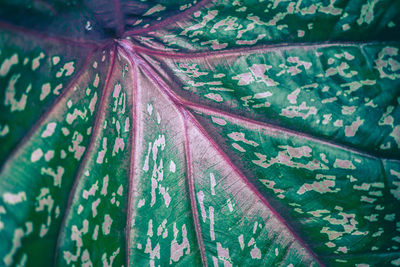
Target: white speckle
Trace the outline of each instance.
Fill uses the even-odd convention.
[[[18,64],[19,60],[18,61],[18,56],[17,54],[13,54],[10,59],[5,59],[2,64],[0,68],[0,76],[4,77],[5,76],[7,75],[9,71],[12,66]]]
[[[149,237],[148,236],[145,251],[145,253],[150,254],[149,256],[151,260],[150,261],[150,266],[155,266],[154,264],[154,260],[157,256],[158,259],[160,259],[160,247],[159,243],[152,249],[151,241]]]
[[[47,211],[50,213],[52,209],[54,202],[50,194],[49,188],[41,188],[40,193],[40,195],[35,199],[38,201],[38,205],[36,205],[35,211],[41,211],[45,210],[45,206],[47,206]]]
[[[59,166],[57,168],[57,172],[54,171],[51,167],[47,168],[42,167],[41,170],[41,174],[43,175],[45,174],[50,176],[53,177],[53,185],[57,187],[61,187],[62,175],[63,177],[64,171],[65,171],[63,167]],[[46,157],[50,151],[45,155],[46,162],[47,161]]]
[[[187,232],[185,224],[182,225],[182,241],[180,245],[177,240],[177,239],[179,231],[176,226],[176,222],[173,224],[174,238],[171,242],[171,255],[170,264],[172,264],[172,262],[178,262],[181,257],[182,257],[185,249],[186,249],[185,255],[189,255],[190,253],[190,247],[189,242],[187,238]]]
[[[130,121],[128,116],[125,121],[124,132],[128,132],[130,127]]]
[[[60,88],[61,90],[63,86],[64,85],[60,84],[58,85],[54,88],[53,93],[55,95],[59,95],[60,93]]]
[[[213,173],[210,173],[210,184],[211,194],[214,195],[215,195],[215,188],[216,184],[215,177]]]
[[[166,193],[162,196],[164,196],[164,199],[166,207],[168,208],[171,201],[171,197],[170,197],[169,193]]]
[[[43,155],[43,151],[39,148],[35,150],[31,155],[31,162],[35,162],[39,160],[40,160],[40,159]]]
[[[162,234],[163,230],[164,229],[167,222],[167,221],[165,218],[162,223],[161,223],[157,229],[157,236],[160,236]]]
[[[35,71],[38,67],[39,69],[40,64],[40,60],[44,58],[46,56],[41,52],[38,57],[34,58],[32,61],[32,71]]]
[[[71,132],[67,129],[69,128],[63,127],[62,126],[61,130],[64,135],[64,136],[68,136],[70,133]]]
[[[19,247],[21,247],[21,239],[28,233],[24,233],[21,227],[14,230],[14,231],[12,243],[13,244],[12,247],[7,255],[4,256],[3,261],[5,262],[6,266],[10,266],[13,262],[13,258],[15,253],[17,253]]]
[[[176,169],[176,165],[175,164],[171,159],[169,167],[170,172],[175,173]]]
[[[99,227],[99,225],[96,225],[94,230],[93,233],[92,238],[93,240],[97,240],[98,233]]]
[[[52,59],[52,63],[54,66],[58,64],[60,61],[60,57],[58,56],[53,56]]]
[[[297,104],[297,98],[300,92],[300,88],[297,88],[297,89],[288,95],[287,98],[291,104]]]
[[[44,138],[52,136],[54,132],[57,125],[57,123],[53,122],[49,123],[48,123],[45,130],[44,131],[41,136]]]
[[[96,73],[95,78],[93,82],[93,86],[97,88],[99,84],[99,80],[100,81],[98,73]]]
[[[210,236],[212,241],[216,240],[215,239],[214,224],[214,208],[210,206],[209,208],[210,224]]]
[[[157,123],[160,124],[161,120],[161,117],[159,113],[157,111],[157,117],[156,115],[157,119]]]
[[[104,253],[102,256],[103,267],[111,267],[113,266],[113,262],[116,256],[119,254],[120,248],[119,248],[115,251],[114,251],[110,257],[109,262],[107,259],[107,253]]]
[[[97,102],[97,92],[95,92],[94,95],[89,104],[89,109],[91,114],[93,114],[94,110],[95,110],[95,106]]]
[[[83,140],[83,136],[79,133],[75,131],[72,139],[72,146],[69,146],[68,149],[70,152],[74,152],[74,156],[78,161],[81,158],[85,150],[85,147],[80,145],[80,144]]]
[[[233,204],[232,204],[230,199],[227,200],[228,207],[230,212],[233,212]]]
[[[252,258],[255,259],[261,259],[261,252],[259,248],[258,248],[255,244],[253,248],[250,252]]]
[[[152,104],[147,104],[147,110],[150,116],[151,115],[152,115],[153,108]]]
[[[114,98],[118,98],[121,91],[121,86],[119,83],[114,86],[113,96]]]
[[[78,117],[78,116],[83,120],[85,120],[87,115],[87,111],[85,108],[83,112],[82,111],[75,108],[73,112],[74,113],[68,113],[66,119],[66,120],[68,124],[72,124]],[[68,105],[69,101],[67,104]]]
[[[249,241],[248,244],[248,246],[253,246],[251,245],[255,244],[255,240],[253,236]]]
[[[145,205],[145,199],[140,199],[138,204],[138,208],[139,208]]]
[[[355,136],[355,135],[359,128],[364,122],[364,120],[361,120],[360,117],[357,117],[356,121],[355,121],[349,126],[345,126],[345,133],[346,137],[351,137]]]
[[[392,264],[396,266],[400,266],[400,258],[398,258],[392,261],[391,262]]]
[[[241,152],[246,152],[246,151],[243,147],[236,143],[232,143],[232,146],[236,149]]]
[[[104,235],[108,235],[110,232],[111,226],[113,221],[112,221],[111,217],[107,214],[104,217],[104,221],[102,225],[102,230]]]
[[[209,93],[205,95],[204,96],[206,97],[217,102],[222,102],[223,100],[222,96],[220,94],[214,93]]]
[[[0,137],[3,137],[9,133],[9,127],[6,123],[4,126],[0,126]]]
[[[96,163],[101,164],[103,163],[105,154],[107,151],[107,137],[103,137],[102,144],[102,148],[103,148],[102,150],[98,152],[98,157],[97,155]]]
[[[153,158],[154,162],[157,158],[158,148],[160,147],[163,151],[165,147],[165,136],[163,135],[159,135],[156,140],[155,140],[152,148]]]
[[[255,222],[253,228],[253,234],[255,234],[258,226],[258,222]]]
[[[123,151],[125,146],[125,144],[122,138],[118,137],[115,140],[115,141],[112,154],[113,156],[117,154],[118,153],[120,152],[118,151]]]
[[[243,250],[245,246],[244,241],[243,234],[241,234],[238,238],[238,239],[240,246],[241,250]]]
[[[42,224],[40,229],[39,236],[39,237],[43,238],[47,233],[49,229],[45,224]]]
[[[213,260],[214,267],[218,267],[219,266],[218,263],[218,258],[217,258],[214,256],[212,256],[212,260]]]
[[[55,218],[58,218],[60,214],[60,208],[58,205],[55,209]]]
[[[90,255],[88,250],[86,249],[85,249],[82,254],[81,259],[81,266],[84,267],[92,267],[93,265],[90,259]]]
[[[120,187],[118,189],[117,194],[121,196],[122,196],[123,192],[123,187],[121,184]]]
[[[149,158],[151,150],[152,143],[150,141],[149,145],[148,152],[145,158],[145,160],[144,165],[142,169],[147,172],[149,169]]]
[[[80,215],[82,213],[83,209],[84,209],[82,205],[79,205],[78,207],[77,214]]]
[[[151,218],[148,223],[148,227],[147,236],[152,237],[153,235],[153,222]]]
[[[24,201],[26,201],[26,196],[25,192],[20,192],[16,194],[10,193],[8,192],[3,194],[3,200],[6,204],[7,203],[11,205],[14,205]]]
[[[346,160],[336,159],[334,165],[335,168],[350,169],[356,169],[356,168],[352,162],[348,160]]]
[[[21,259],[17,265],[15,266],[19,267],[23,267],[26,266],[27,259],[28,257],[26,253],[24,253],[21,258]]]
[[[158,184],[157,180],[153,177],[151,177],[151,200],[150,205],[151,207],[155,204],[156,200],[156,193],[155,189],[156,190],[158,186]]]
[[[56,77],[59,78],[63,76],[65,72],[65,76],[71,76],[75,69],[74,64],[75,63],[71,61],[64,64],[64,66],[60,68],[58,72],[56,73]]]
[[[9,80],[8,84],[5,91],[5,95],[6,97],[4,101],[4,105],[8,107],[9,104],[11,112],[18,111],[22,111],[25,109],[27,100],[27,94],[23,93],[18,101],[15,97],[16,95],[16,88],[15,88],[18,81],[21,76],[21,74],[17,74],[12,76]]]
[[[197,194],[197,196],[199,203],[201,211],[201,215],[202,215],[203,222],[205,222],[207,217],[206,212],[203,201],[204,201],[204,195],[203,191],[199,191]]]
[[[224,267],[232,266],[231,261],[229,255],[229,250],[227,247],[226,249],[222,247],[221,243],[217,242],[217,249],[218,257],[219,259],[224,261]]]
[[[227,124],[227,122],[223,119],[216,117],[212,117],[212,121],[216,124],[223,126]]]
[[[92,26],[90,21],[87,21],[85,27],[86,30],[88,31],[92,30]]]
[[[92,210],[93,218],[97,216],[97,206],[101,203],[99,202],[101,201],[99,197],[97,200],[92,203]]]
[[[99,187],[98,186],[98,182],[97,180],[95,184],[92,184],[91,189],[90,187],[89,191],[85,190],[83,190],[82,196],[84,199],[88,199],[89,196],[94,196]]]
[[[160,4],[158,4],[148,10],[142,15],[144,16],[148,16],[153,14],[154,13],[162,11],[166,9],[166,7]]]
[[[397,125],[393,130],[391,134],[390,132],[390,136],[393,137],[393,138],[397,144],[397,147],[400,148],[400,125]]]
[[[47,83],[43,84],[43,85],[41,89],[40,100],[40,101],[44,100],[48,95],[50,93],[51,89],[50,83]]]

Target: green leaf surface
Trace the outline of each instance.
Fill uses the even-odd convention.
[[[400,266],[400,5],[398,1],[383,0],[363,1],[210,0],[154,1],[140,0],[6,1],[0,3],[0,266],[362,266]]]

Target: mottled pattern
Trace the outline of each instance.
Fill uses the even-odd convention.
[[[84,157],[86,149],[89,145],[93,127],[95,123],[95,112],[99,104],[98,97],[102,95],[107,73],[100,69],[90,66],[82,74],[74,84],[70,86],[57,103],[34,128],[32,132],[7,159],[3,164],[0,175],[0,203],[1,216],[0,233],[1,237],[0,256],[5,266],[15,266],[19,263],[24,262],[31,266],[45,266],[53,263],[53,257],[43,256],[55,254],[58,234],[73,184],[75,175]],[[109,54],[98,51],[91,59],[89,63],[97,65],[100,63],[110,65]]]
[[[156,0],[143,0],[139,2],[137,1],[123,1],[121,4],[125,19],[125,28],[128,32],[138,30],[146,29],[150,26],[156,25],[161,22],[168,18],[177,14],[177,13],[183,12],[190,8],[196,7],[197,3],[202,1],[196,0],[180,0],[174,1]]]
[[[342,41],[374,40],[378,39],[395,40],[399,31],[400,23],[398,12],[400,5],[399,1],[385,0],[362,1],[316,0],[307,1],[273,0],[268,1],[262,0],[246,0],[242,1],[236,0],[214,0],[208,2],[204,7],[177,21],[173,21],[167,26],[142,34],[128,33],[129,37],[147,47],[163,50],[185,50],[189,51],[212,50],[219,50],[269,44],[282,43],[322,42],[331,40]]]
[[[128,196],[132,142],[132,91],[128,89],[132,81],[132,68],[126,60],[114,54],[114,51],[106,51],[106,54],[112,52],[111,58],[115,56],[106,90],[103,95],[99,95],[98,101],[102,101],[102,107],[98,111],[98,118],[93,129],[93,140],[78,174],[76,187],[72,192],[72,203],[66,214],[65,224],[62,229],[57,261],[59,265],[65,265],[120,266],[125,263],[125,227],[120,227],[126,224]],[[99,243],[103,246],[93,246],[92,243]],[[117,170],[113,168],[119,166]]]
[[[244,54],[239,53],[222,56],[217,54],[205,57],[180,58],[156,56],[149,59],[161,62],[166,77],[173,85],[173,90],[189,102],[207,106],[262,122],[270,122],[294,130],[304,132],[386,157],[398,157],[400,153],[399,125],[400,121],[400,44],[394,43],[390,45],[376,44],[354,45],[326,45],[292,46],[281,49],[264,49]]]
[[[275,203],[286,220],[294,229],[298,229],[302,238],[311,244],[312,248],[324,261],[334,265],[354,263],[360,263],[356,256],[367,250],[375,254],[374,259],[370,259],[369,263],[389,262],[397,255],[387,256],[379,256],[383,252],[398,251],[398,226],[399,216],[398,209],[400,202],[395,177],[400,167],[399,160],[383,160],[315,139],[302,137],[292,133],[266,125],[250,124],[248,122],[216,114],[196,113],[196,117],[210,135],[219,145],[236,166],[248,177],[250,182],[260,188],[270,203]]]
[[[293,234],[289,232],[286,226],[276,214],[257,197],[247,183],[247,179],[233,168],[228,160],[214,145],[208,138],[207,134],[201,132],[192,120],[187,120],[188,127],[187,134],[192,173],[199,217],[199,223],[208,265],[213,266],[258,266],[262,265],[269,266],[290,266],[290,264],[306,266],[318,266],[314,258],[304,249],[302,244],[294,240]]]
[[[116,1],[100,0],[43,0],[39,1],[25,0],[3,0],[0,15],[3,21],[28,28],[46,32],[58,36],[61,31],[62,35],[71,37],[75,39],[91,41],[96,41],[103,40],[146,30],[151,26],[159,24],[165,24],[165,20],[180,13],[188,13],[186,17],[193,15],[190,11],[198,6],[202,6],[205,1],[193,0],[120,0]]]
[[[71,83],[85,64],[85,59],[91,49],[82,47],[78,47],[71,45],[66,45],[62,47],[60,43],[41,40],[31,35],[25,35],[8,31],[1,31],[0,48],[0,141],[2,144],[0,148],[0,161],[3,162],[5,158],[37,120],[48,110],[49,110],[59,96],[69,87]],[[11,116],[14,120],[8,120]]]
[[[137,99],[137,115],[135,119],[136,135],[143,137],[136,139],[134,167],[135,176],[132,187],[132,194],[133,200],[131,208],[130,249],[130,264],[144,266],[166,266],[172,264],[179,264],[183,266],[195,266],[201,264],[200,254],[196,239],[196,235],[193,223],[187,180],[187,169],[184,139],[184,123],[181,116],[170,100],[161,93],[152,79],[146,78],[149,74],[143,71],[143,67],[135,65],[137,69],[135,73],[137,82],[135,90]]]
[[[400,266],[400,2],[388,0],[353,1],[339,0],[314,1],[262,0],[123,0],[19,1],[4,0],[0,6],[0,266],[262,266]]]

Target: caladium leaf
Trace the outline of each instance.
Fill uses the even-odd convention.
[[[0,145],[0,257],[2,266],[168,266],[355,266],[400,265],[400,41],[400,4],[396,1],[187,1],[9,1],[0,4]]]

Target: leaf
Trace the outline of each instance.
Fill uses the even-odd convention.
[[[400,3],[396,1],[206,1],[12,1],[1,2],[0,15],[0,257],[2,266],[167,266],[375,266],[400,265],[400,66]]]

